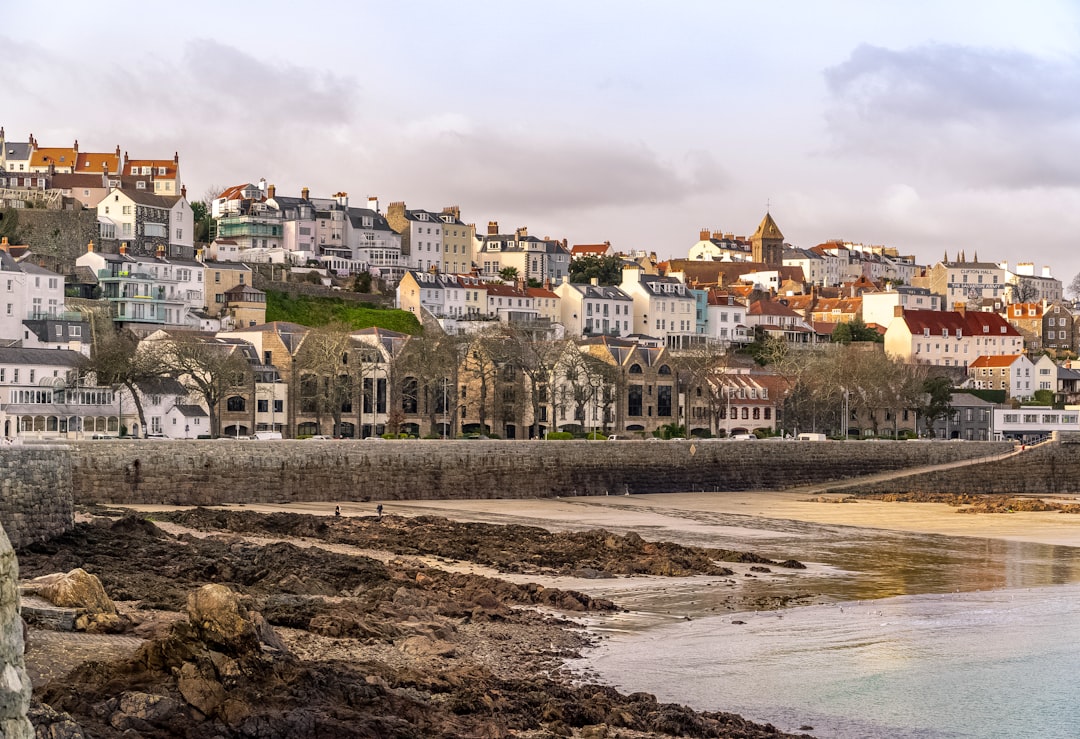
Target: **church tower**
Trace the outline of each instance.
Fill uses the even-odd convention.
[[[768,212],[751,238],[752,261],[764,264],[771,268],[779,268],[782,264],[782,257],[784,236]]]

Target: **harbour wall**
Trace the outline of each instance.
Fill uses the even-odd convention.
[[[915,492],[938,492],[984,494],[1051,494],[1080,492],[1080,434],[1062,434],[1057,442],[1040,445],[1005,459],[957,468],[924,473],[858,486],[858,492],[892,493]]]
[[[61,444],[28,444],[0,447],[0,523],[6,531],[12,545],[16,548],[45,539],[69,529],[73,523],[73,491],[71,473],[72,448]]]
[[[461,498],[513,498],[691,491],[775,490],[908,468],[997,455],[1012,449],[1010,443],[723,441],[715,440],[664,442],[437,440],[355,441],[216,441],[89,441],[72,444],[71,479],[76,503],[209,505],[220,504]]]

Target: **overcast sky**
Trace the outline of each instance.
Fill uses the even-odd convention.
[[[534,235],[656,251],[661,258],[684,256],[702,228],[749,235],[769,208],[790,243],[806,248],[831,238],[893,246],[928,263],[963,249],[969,258],[1046,263],[1067,284],[1080,269],[1080,6],[1075,0],[851,1],[545,2],[152,3],[139,1],[63,5],[53,18],[38,3],[4,3],[0,33],[0,121],[12,141],[33,133],[42,146],[80,144],[81,150],[106,151],[118,145],[140,159],[179,154],[189,197],[199,200],[209,189],[267,178],[283,194],[348,192],[354,205],[373,195],[433,211],[454,203],[482,231],[494,219],[504,232],[525,225]]]

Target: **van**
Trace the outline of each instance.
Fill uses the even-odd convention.
[[[755,440],[758,438],[753,434],[735,434],[730,437],[733,440]]]
[[[283,438],[280,432],[261,431],[254,434],[250,437],[253,440],[280,440]]]
[[[825,441],[827,438],[824,433],[799,433],[796,440],[803,441]]]

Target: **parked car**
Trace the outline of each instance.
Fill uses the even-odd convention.
[[[320,435],[313,435],[306,438],[309,440],[331,440],[333,437],[329,435],[324,435],[318,434]],[[280,439],[280,434],[279,437]]]

